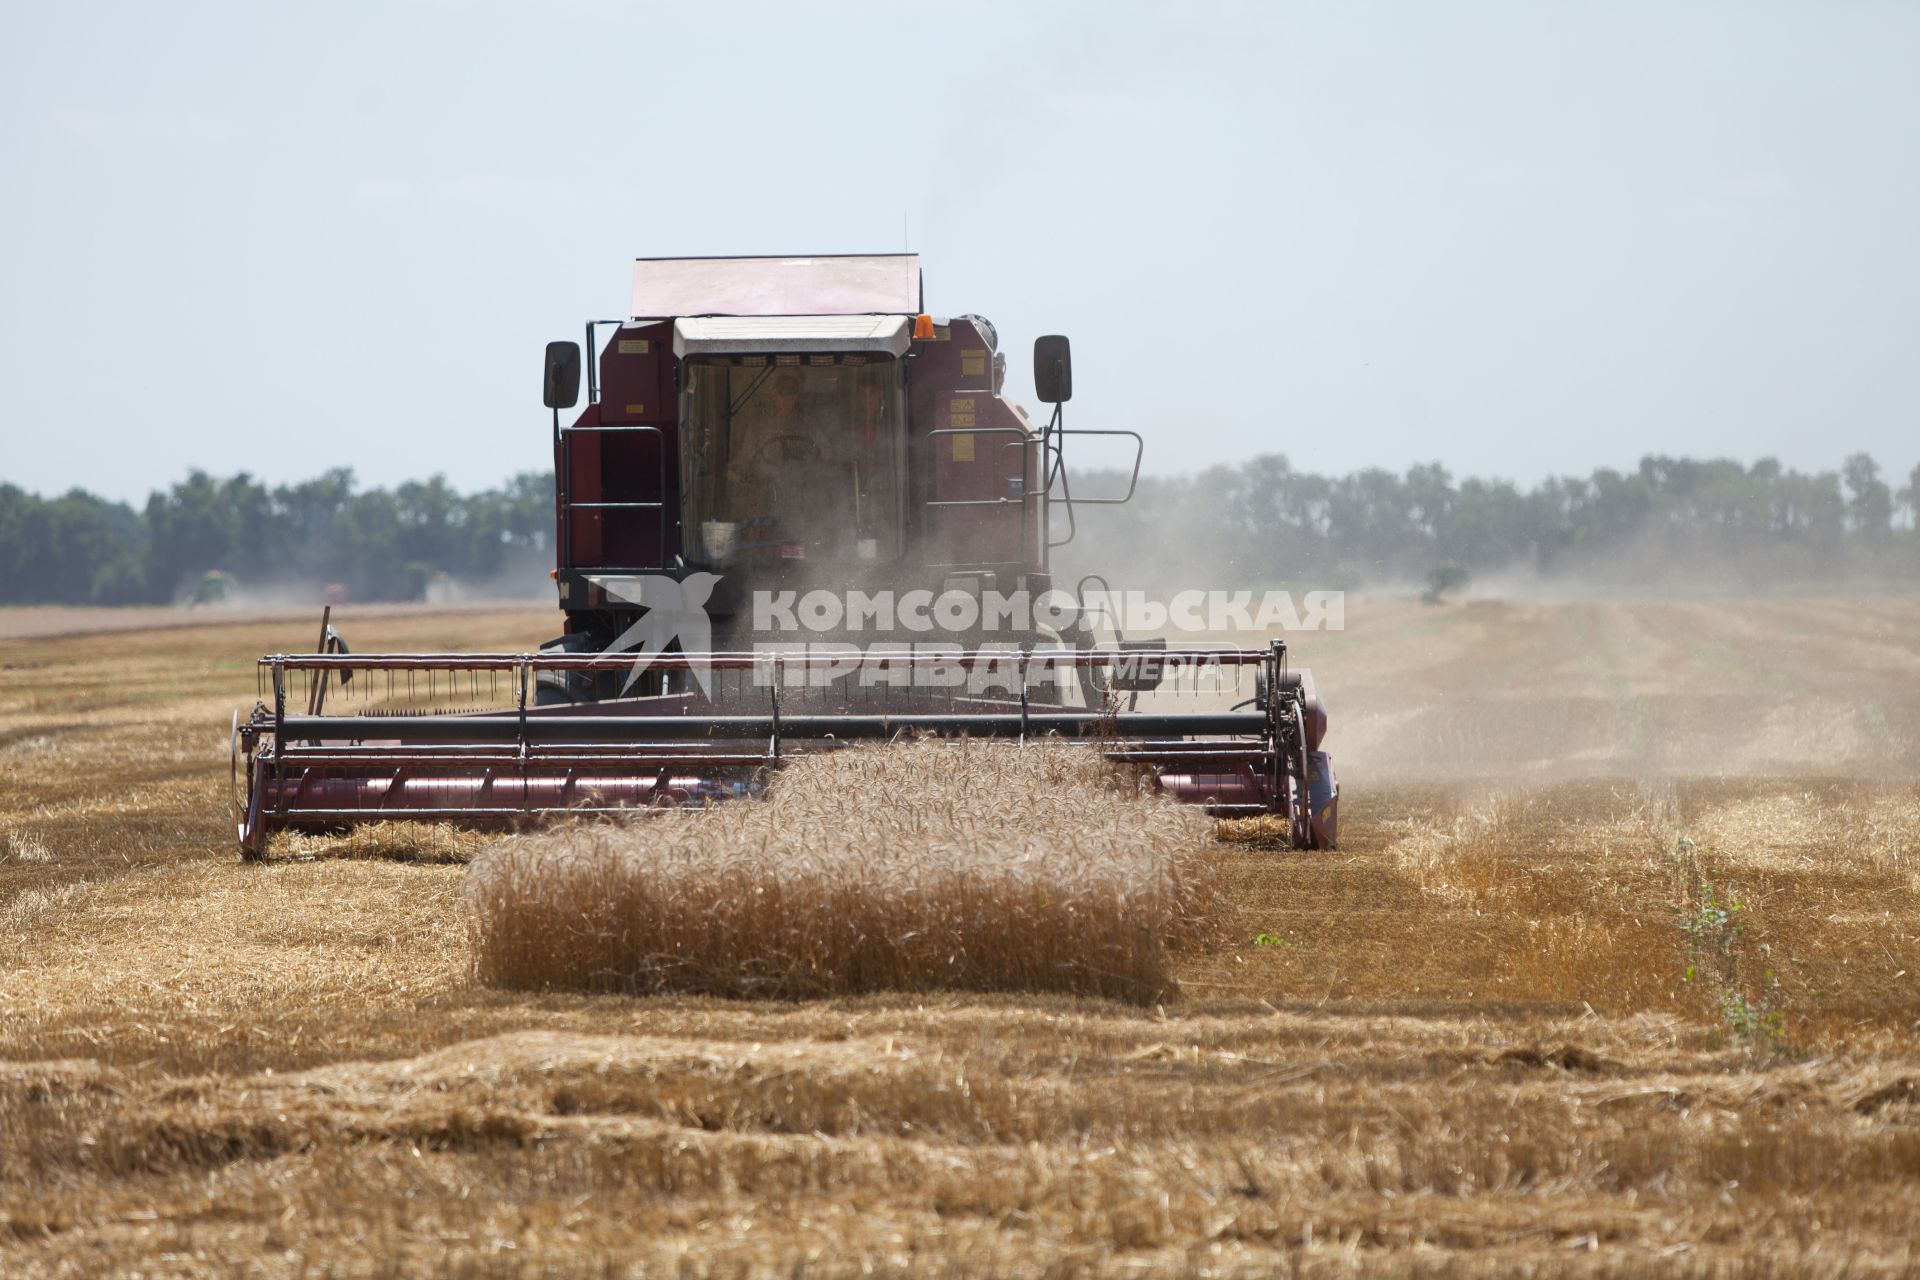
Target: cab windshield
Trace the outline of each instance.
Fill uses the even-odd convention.
[[[890,561],[900,557],[904,495],[902,392],[898,360],[861,354],[697,356],[683,365],[681,415],[685,542],[692,562],[714,566],[783,559]]]

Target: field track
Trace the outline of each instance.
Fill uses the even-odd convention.
[[[1239,913],[1229,942],[1183,959],[1178,998],[1150,1007],[1057,996],[874,995],[801,1002],[508,994],[470,983],[460,891],[467,840],[308,842],[262,868],[238,864],[225,814],[227,714],[252,702],[254,655],[311,646],[312,619],[0,641],[0,1274],[305,1275],[916,1274],[1920,1275],[1920,599],[1419,604],[1350,599],[1346,632],[1295,638],[1328,699],[1345,798],[1338,853],[1281,852],[1257,825],[1231,830],[1218,855]],[[527,649],[553,631],[550,611],[355,619],[355,648]]]

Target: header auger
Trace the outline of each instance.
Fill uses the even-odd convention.
[[[534,654],[351,654],[323,622],[321,652],[261,658],[258,706],[233,728],[237,834],[248,858],[262,855],[268,834],[405,818],[502,827],[546,817],[756,795],[782,764],[807,754],[904,735],[1071,740],[1139,770],[1144,782],[1223,816],[1279,815],[1295,847],[1332,847],[1337,833],[1337,785],[1321,742],[1327,723],[1310,673],[1290,666],[1284,640],[1249,649],[1189,647],[1124,637],[1080,587],[1056,587],[1049,553],[1072,538],[1074,507],[1127,500],[1072,495],[1065,452],[1073,436],[1123,437],[1141,451],[1136,433],[1066,429],[1071,349],[1057,334],[1035,341],[1035,391],[1054,411],[1037,429],[1001,392],[1005,366],[993,325],[976,315],[942,319],[923,312],[916,256],[640,260],[631,320],[589,322],[588,403],[569,426],[559,416],[579,399],[580,346],[549,343],[543,369],[544,401],[553,412],[557,523],[555,575],[566,629]],[[911,642],[866,629],[899,600]],[[792,630],[796,597],[808,629]]]

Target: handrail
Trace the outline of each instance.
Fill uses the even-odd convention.
[[[1063,436],[1072,435],[1099,436],[1128,436],[1136,443],[1136,454],[1133,464],[1128,488],[1124,497],[1097,499],[1064,497],[1069,504],[1100,505],[1122,505],[1131,501],[1137,487],[1138,476],[1144,453],[1144,441],[1139,432],[1122,429],[1067,429],[1063,427],[1056,429],[1055,434]]]
[[[929,431],[927,437],[990,434],[1010,434],[1020,438],[1002,445],[1002,449],[1015,448],[1023,450],[1019,477],[1002,477],[1009,482],[1019,479],[1021,492],[1017,500],[1002,495],[991,499],[973,499],[925,500],[923,508],[933,508],[994,506],[998,507],[1018,505],[1021,509],[1019,520],[1020,558],[1023,563],[1031,557],[1028,508],[1034,497],[1034,485],[1028,484],[1025,450],[1044,445],[1044,439],[1023,428],[1010,426],[992,426],[977,428],[946,428]],[[1039,488],[1045,489],[1044,478]]]
[[[1010,434],[1020,437],[1017,441],[1002,445],[1003,449],[1012,447],[1031,448],[1041,444],[1040,438],[1019,427],[984,427],[980,428],[948,428],[929,431],[927,437],[955,435]],[[1017,479],[1022,483],[1022,496],[1016,500],[1002,496],[990,499],[948,500],[928,500],[921,504],[925,507],[940,507],[1026,505],[1030,495],[1027,491],[1024,467],[1020,475],[1002,478],[1009,481]]]
[[[560,561],[569,570],[604,567],[576,565],[573,553],[573,511],[578,510],[653,510],[658,512],[657,540],[659,564],[647,568],[661,571],[668,567],[667,511],[667,441],[662,427],[642,424],[595,424],[560,427],[562,483],[559,493],[562,539]],[[621,433],[640,433],[653,435],[657,443],[656,455],[657,471],[655,489],[661,500],[652,502],[577,502],[572,499],[572,437],[577,434],[606,435]]]

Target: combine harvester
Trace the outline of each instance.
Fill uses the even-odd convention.
[[[1131,498],[1073,498],[1065,458],[1072,437],[1119,437],[1132,444],[1136,479],[1142,445],[1137,433],[1066,429],[1061,407],[1072,396],[1069,343],[1058,335],[1035,340],[1034,388],[1053,413],[1038,430],[1001,392],[1005,365],[993,326],[981,317],[926,314],[917,255],[639,260],[630,319],[587,323],[588,404],[569,426],[559,416],[578,401],[582,347],[551,342],[543,366],[556,472],[556,580],[566,631],[535,654],[352,654],[323,620],[319,652],[262,657],[256,709],[232,728],[236,823],[244,856],[261,857],[269,833],[404,819],[506,827],[549,815],[606,812],[756,794],[783,761],[848,744],[914,734],[1084,742],[1170,794],[1224,816],[1278,815],[1296,848],[1334,846],[1338,788],[1321,742],[1327,723],[1309,672],[1291,667],[1283,639],[1252,649],[1169,647],[1164,639],[1126,641],[1085,578],[1069,593],[1055,587],[1049,553],[1072,538],[1075,507]]]

